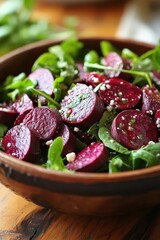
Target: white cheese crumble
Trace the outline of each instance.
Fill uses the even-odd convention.
[[[53,142],[53,140],[48,140],[45,144],[48,146],[50,146]]]
[[[74,132],[79,132],[80,129],[78,127],[74,127]]]
[[[100,90],[105,91],[106,89],[106,88],[105,84],[102,84],[100,88]]]
[[[7,144],[8,149],[10,146],[11,148],[11,143],[9,141]]]
[[[70,152],[72,153],[68,153],[66,156],[67,161],[69,162],[73,162],[75,160],[76,156],[75,152]]]

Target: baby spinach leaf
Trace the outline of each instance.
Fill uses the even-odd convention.
[[[44,166],[53,170],[68,171],[65,167],[64,162],[63,164],[63,160],[61,156],[61,155],[63,148],[63,141],[61,137],[57,137],[53,142],[49,148],[48,153],[48,159],[46,163],[45,162]]]
[[[110,112],[106,111],[105,110],[99,122],[99,127],[107,127],[109,129],[112,123],[112,122],[116,115],[116,112],[114,111]]]
[[[124,147],[115,140],[112,137],[108,128],[104,127],[101,127],[98,132],[98,135],[100,139],[104,144],[107,147],[119,153],[126,154],[130,154],[130,151],[126,148]]]

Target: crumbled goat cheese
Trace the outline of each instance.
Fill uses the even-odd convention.
[[[67,161],[69,162],[73,162],[75,160],[76,156],[75,152],[70,152],[72,153],[68,153],[66,156]]]

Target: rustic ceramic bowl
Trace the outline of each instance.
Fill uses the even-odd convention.
[[[4,152],[0,152],[0,181],[16,193],[35,203],[64,213],[80,215],[101,216],[121,214],[127,213],[145,208],[150,208],[159,204],[160,204],[160,166],[157,166],[146,169],[114,174],[110,175],[106,173],[81,173],[69,174],[61,172],[48,170],[30,163],[24,162],[6,154]],[[0,81],[3,81],[8,74],[17,74],[23,71],[28,73],[35,59],[42,53],[48,49],[48,47],[55,43],[51,41],[46,41],[27,46],[17,50],[5,56],[0,58]],[[120,48],[127,47],[140,54],[150,49],[152,46],[146,44],[133,42],[128,40],[122,40],[106,39],[113,43],[116,47]],[[100,39],[83,39],[84,44],[88,48],[98,49]]]

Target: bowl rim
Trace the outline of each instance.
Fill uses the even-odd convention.
[[[148,168],[140,169],[131,171],[127,171],[116,173],[108,174],[110,173],[84,173],[82,172],[70,173],[48,169],[38,165],[20,160],[14,157],[9,155],[2,151],[0,151],[0,167],[3,163],[3,165],[13,168],[20,172],[34,175],[34,176],[46,179],[55,180],[61,181],[62,176],[64,181],[68,182],[73,181],[80,181],[81,179],[89,181],[108,182],[119,182],[127,180],[133,181],[135,180],[142,179],[154,176],[160,174],[160,165],[153,166]],[[25,52],[29,51],[34,48],[38,48],[53,44],[57,44],[63,41],[65,39],[61,39],[57,40],[44,40],[26,45],[10,52],[0,57],[0,65],[5,61],[15,56]],[[152,48],[156,45],[149,43],[138,41],[131,39],[126,39],[114,37],[104,37],[79,37],[78,39],[81,41],[98,40],[96,41],[106,40],[114,42],[118,42],[122,44],[125,44],[142,45],[148,48]]]

